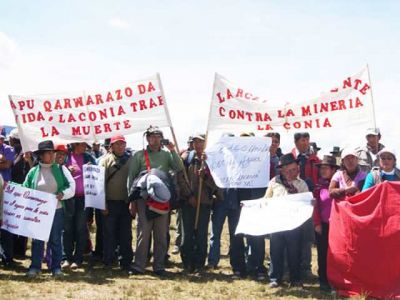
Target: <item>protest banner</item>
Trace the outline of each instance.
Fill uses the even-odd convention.
[[[50,139],[57,143],[67,143],[79,141],[90,142],[112,137],[117,134],[129,134],[143,131],[151,125],[170,128],[171,124],[162,89],[160,78],[157,74],[146,79],[133,82],[122,87],[105,91],[68,93],[47,95],[19,96],[10,95],[9,99],[11,107],[14,113],[24,151],[32,151],[37,149],[38,141]]]
[[[329,243],[327,262],[328,281],[340,296],[352,297],[357,295],[368,298],[389,299],[400,299],[400,255],[398,250],[400,245],[400,182],[384,182],[341,202],[333,201],[330,218]]]
[[[91,207],[103,210],[105,209],[105,168],[101,166],[93,165],[83,165],[83,179],[84,185],[85,203],[85,207]]]
[[[206,149],[207,159],[207,165],[217,186],[221,188],[259,188],[266,187],[269,181],[270,163],[270,159],[269,148],[271,143],[271,139],[266,137],[237,137],[221,136],[219,141]]]
[[[264,134],[273,131],[306,131],[310,132],[331,129],[335,130],[347,128],[359,128],[363,129],[376,127],[373,102],[369,77],[368,67],[354,75],[346,77],[336,86],[326,93],[322,93],[321,96],[306,101],[292,102],[280,105],[260,97],[245,89],[230,82],[221,75],[216,74],[210,111],[208,130],[227,130],[236,132],[249,131]]]
[[[313,208],[311,201],[314,198],[311,192],[304,193],[292,194],[283,197],[265,198],[254,200],[241,201],[242,207],[239,222],[235,234],[241,233],[256,236],[294,229],[300,226],[312,216]]]
[[[48,241],[58,200],[54,194],[47,193],[26,188],[18,185],[8,184],[4,190],[3,221],[2,228],[14,234],[36,239],[44,241]]]

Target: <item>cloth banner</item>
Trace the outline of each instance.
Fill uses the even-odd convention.
[[[217,186],[221,188],[258,188],[267,187],[269,180],[270,166],[270,161],[269,148],[271,143],[271,139],[266,137],[236,137],[222,136],[219,141],[206,149],[207,159],[207,164],[211,172],[213,178]]]
[[[122,135],[145,131],[150,125],[162,127],[171,126],[168,111],[162,89],[160,77],[157,73],[152,77],[127,84],[121,87],[105,91],[83,92],[44,95],[24,96],[9,96],[10,104],[14,113],[24,151],[33,151],[37,149],[37,144],[43,140],[50,139],[57,143],[67,143],[79,141],[91,143],[120,134]]]
[[[83,165],[83,170],[85,202],[85,207],[91,207],[103,210],[105,209],[105,168],[101,166],[93,165]]]
[[[355,75],[346,77],[336,86],[326,93],[322,93],[321,96],[306,101],[278,104],[257,96],[251,92],[230,82],[221,75],[216,74],[210,111],[208,130],[226,130],[238,132],[246,131],[257,132],[264,134],[273,131],[306,131],[311,132],[316,130],[329,129],[336,130],[340,129],[359,128],[363,130],[374,127],[374,118],[373,105],[367,67]]]
[[[312,216],[313,208],[311,201],[314,198],[311,192],[304,193],[292,194],[283,197],[265,198],[254,200],[241,201],[242,207],[239,221],[235,235],[240,233],[255,236],[263,235],[294,229],[300,226]]]
[[[400,299],[400,183],[385,182],[349,198],[345,201],[333,203],[330,220],[330,225],[328,259],[328,278],[330,283],[339,294],[345,296],[361,295],[375,298],[393,298]]]
[[[26,188],[18,185],[8,184],[4,190],[3,221],[2,228],[14,234],[36,239],[44,241],[48,241],[58,201],[55,195],[39,191]]]

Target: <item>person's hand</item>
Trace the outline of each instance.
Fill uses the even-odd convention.
[[[175,150],[175,145],[171,142],[167,145],[166,144],[166,148],[171,152],[174,152]]]
[[[201,156],[201,160],[203,161],[207,160],[207,155],[204,151]]]
[[[73,176],[76,171],[76,169],[74,165],[70,165],[69,167],[68,165],[68,170],[70,171]]]
[[[64,195],[62,192],[60,192],[56,194],[56,197],[58,201],[61,201]]]
[[[131,215],[133,219],[135,219],[138,211],[136,202],[131,202],[129,205],[129,210]]]
[[[356,186],[352,186],[345,189],[345,194],[348,195],[353,195],[359,191],[357,187]]]
[[[322,233],[322,226],[320,225],[316,225],[315,228],[315,232],[317,232],[320,236]]]
[[[109,211],[107,208],[101,211],[101,212],[103,216],[108,216],[109,215]]]
[[[191,206],[195,208],[197,207],[197,200],[195,196],[191,196],[189,199],[189,201],[188,201]]]

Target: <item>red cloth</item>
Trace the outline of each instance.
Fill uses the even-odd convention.
[[[390,182],[385,182],[341,202],[334,201],[331,212],[328,257],[328,280],[341,296],[364,295],[380,298],[393,298],[400,299],[400,183]]]

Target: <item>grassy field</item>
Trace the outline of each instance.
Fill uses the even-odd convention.
[[[152,275],[150,265],[146,274],[139,276],[128,276],[116,267],[111,270],[105,271],[100,263],[93,264],[86,262],[83,269],[74,271],[68,271],[63,279],[53,279],[44,264],[42,273],[38,278],[30,279],[25,276],[26,270],[30,263],[30,259],[18,260],[18,266],[16,270],[8,270],[0,269],[0,299],[80,299],[84,300],[95,299],[304,299],[334,299],[335,297],[329,294],[320,292],[317,277],[305,282],[304,289],[290,289],[286,287],[275,289],[269,289],[267,281],[258,282],[249,278],[241,280],[232,280],[228,255],[228,237],[227,228],[224,228],[222,244],[222,258],[218,269],[206,271],[202,274],[192,275],[183,274],[179,255],[171,255],[168,271],[172,274],[165,279],[160,279]],[[317,274],[316,249],[313,249],[313,274]],[[174,222],[171,223],[172,240],[174,238]]]

